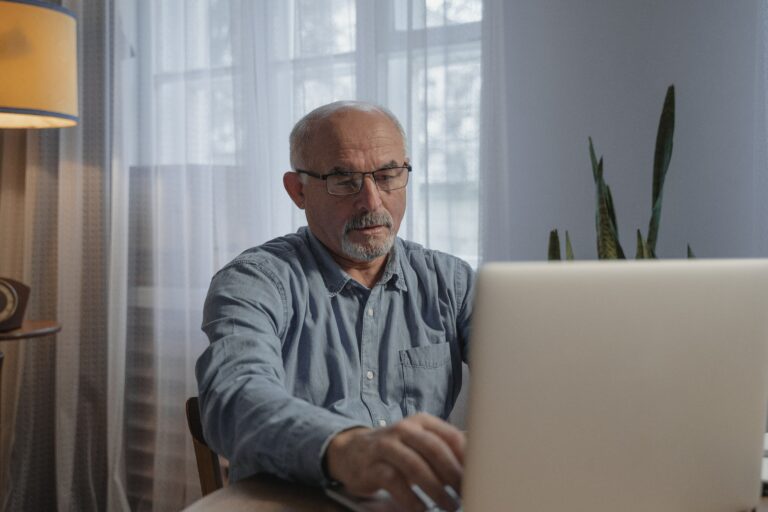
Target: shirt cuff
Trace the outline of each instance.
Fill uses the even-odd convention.
[[[316,485],[328,486],[333,482],[324,472],[322,461],[329,444],[334,437],[339,433],[352,428],[361,427],[370,428],[370,425],[323,410],[323,419],[317,422],[317,418],[307,419],[293,429],[291,442],[286,443],[286,456],[293,459],[293,466],[296,471],[296,478],[300,481]]]

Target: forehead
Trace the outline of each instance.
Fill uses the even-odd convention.
[[[339,111],[327,118],[313,123],[311,136],[307,145],[306,159],[315,169],[323,171],[338,168],[353,170],[370,170],[394,161],[402,162],[405,156],[402,136],[393,122],[385,115],[379,112],[364,112],[352,109]]]

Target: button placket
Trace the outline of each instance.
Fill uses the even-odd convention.
[[[377,329],[374,311],[375,300],[374,296],[375,292],[373,290],[369,295],[367,300],[363,308],[364,312],[363,322],[361,354],[362,360],[362,367],[364,371],[364,387],[371,396],[378,396],[378,389],[374,387],[376,384],[374,380],[378,349],[376,338]]]
[[[367,300],[361,305],[362,319],[361,345],[360,350],[362,374],[362,380],[361,399],[368,409],[374,425],[382,426],[381,422],[388,416],[384,407],[377,377],[378,368],[379,346],[377,319],[376,313],[382,292],[380,286],[375,286],[368,295]]]

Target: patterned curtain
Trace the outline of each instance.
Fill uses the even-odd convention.
[[[94,511],[106,509],[107,454],[106,449],[107,340],[106,283],[108,202],[107,197],[110,134],[107,104],[110,98],[108,21],[110,2],[64,1],[64,5],[77,13],[79,22],[80,125],[73,128],[44,131],[5,131],[1,133],[0,192],[0,275],[17,278],[32,287],[26,319],[55,319],[64,327],[58,335],[15,342],[4,342],[0,348],[7,354],[3,374],[2,420],[3,494],[3,511],[61,510]]]

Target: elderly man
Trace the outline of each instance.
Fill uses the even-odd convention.
[[[413,488],[417,485],[445,510],[457,507],[450,491],[461,486],[465,436],[446,421],[461,386],[461,361],[466,361],[474,275],[469,265],[457,258],[396,238],[406,207],[406,188],[410,171],[402,126],[387,109],[362,102],[337,102],[315,109],[296,124],[290,136],[292,170],[284,174],[284,187],[295,204],[305,211],[308,227],[242,253],[213,277],[205,306],[203,328],[211,343],[196,365],[205,436],[214,449],[230,459],[233,481],[261,472],[315,484],[341,483],[349,493],[364,495],[387,489],[405,510],[424,510]]]

